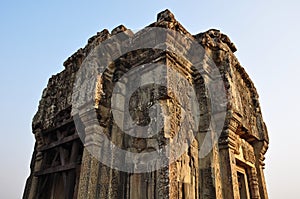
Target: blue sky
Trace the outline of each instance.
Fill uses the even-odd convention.
[[[236,55],[254,82],[260,95],[260,101],[265,121],[268,127],[270,139],[270,147],[266,157],[266,177],[270,198],[275,199],[287,198],[296,199],[300,195],[299,182],[300,177],[299,166],[300,161],[299,157],[300,125],[298,114],[300,110],[299,77],[300,69],[299,65],[300,5],[299,1],[288,0],[284,1],[270,0],[260,1],[256,0],[248,1],[192,1],[186,0],[160,1],[156,0],[148,1],[97,1],[93,0],[85,1],[74,0],[28,1],[1,1],[0,12],[0,47],[1,73],[0,84],[1,98],[0,109],[1,133],[2,141],[0,153],[2,159],[0,166],[0,198],[11,199],[20,198],[23,192],[24,184],[29,172],[29,166],[35,139],[31,133],[31,120],[37,109],[38,103],[43,89],[46,85],[49,77],[63,70],[62,63],[75,51],[86,44],[88,38],[105,28],[111,30],[118,25],[123,24],[130,29],[139,29],[155,21],[157,13],[167,8],[171,10],[179,21],[193,34],[199,33],[211,28],[219,29],[230,37],[237,47]]]

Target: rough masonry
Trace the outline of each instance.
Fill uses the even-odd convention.
[[[84,199],[108,198],[117,199],[139,199],[143,198],[154,199],[168,198],[177,199],[268,199],[264,174],[264,155],[267,150],[269,141],[266,127],[262,115],[258,99],[258,95],[253,83],[245,70],[238,61],[234,54],[237,49],[227,36],[218,30],[212,29],[196,35],[192,35],[177,21],[168,9],[158,14],[157,21],[147,27],[158,27],[177,31],[181,34],[194,39],[200,44],[217,67],[223,80],[226,93],[226,116],[221,134],[213,145],[211,151],[204,157],[199,158],[199,151],[204,138],[208,134],[214,135],[209,125],[212,108],[208,105],[211,99],[203,80],[209,77],[209,63],[206,77],[194,71],[193,66],[177,55],[166,51],[151,49],[141,49],[126,54],[119,58],[106,70],[98,81],[99,92],[94,93],[95,96],[89,96],[98,116],[97,121],[93,120],[85,113],[78,113],[72,116],[72,106],[73,88],[77,72],[88,55],[100,44],[106,41],[114,35],[124,32],[124,36],[139,38],[142,33],[133,33],[123,26],[119,26],[110,32],[106,29],[89,39],[87,45],[76,52],[64,62],[64,70],[50,78],[47,86],[43,92],[37,112],[33,119],[32,128],[36,141],[30,167],[31,172],[26,183],[23,199],[69,199],[73,198]],[[192,107],[185,107],[165,89],[154,85],[143,87],[133,94],[130,103],[131,117],[140,125],[147,124],[149,120],[149,107],[159,100],[163,110],[168,114],[170,120],[158,134],[150,138],[137,138],[124,134],[117,126],[112,116],[111,97],[115,82],[135,66],[142,65],[148,63],[160,63],[175,70],[193,85],[198,99],[201,118],[198,131],[194,132],[195,138],[190,144],[188,150],[175,161],[164,167],[154,171],[140,173],[119,171],[101,163],[83,146],[94,144],[92,133],[91,124],[97,123],[105,130],[105,134],[119,147],[137,153],[158,150],[171,140],[175,138],[184,141],[184,137],[178,137],[176,133],[180,127],[188,132],[190,127],[186,124],[179,126],[181,111],[192,111]],[[168,85],[176,85],[176,77],[167,72],[161,74],[161,78],[167,79]],[[127,83],[131,84],[143,81],[144,76],[134,76],[135,80]],[[187,92],[183,88],[181,97],[186,103],[189,99]],[[79,138],[78,131],[84,132],[84,144]],[[114,157],[114,162],[119,160],[125,157]],[[103,152],[101,156],[109,156],[112,154]],[[167,35],[169,39],[176,41],[171,35]],[[121,95],[125,95],[127,90],[122,90]],[[184,49],[188,46],[178,46]],[[75,122],[80,125],[75,126]]]

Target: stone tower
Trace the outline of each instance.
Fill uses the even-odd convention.
[[[266,127],[262,117],[258,99],[258,95],[253,83],[235,56],[236,47],[227,36],[214,29],[193,36],[177,21],[168,9],[158,14],[156,21],[135,34],[122,25],[111,31],[103,30],[88,40],[88,44],[65,61],[63,71],[51,77],[41,99],[38,110],[33,119],[32,128],[36,141],[30,167],[31,173],[27,181],[23,199],[68,199],[75,198],[86,199],[107,198],[122,199],[139,199],[143,198],[156,199],[164,198],[201,199],[268,199],[264,175],[264,155],[267,150],[269,141]],[[123,133],[122,128],[129,124],[130,119],[141,128],[128,128],[132,134]],[[151,128],[158,128],[158,133],[147,137],[142,136]],[[113,57],[120,52],[106,68],[103,64],[107,57]],[[144,159],[149,153],[157,155],[158,159],[151,161]],[[113,143],[115,147],[102,147],[107,145],[103,136]],[[153,124],[152,116],[166,115]],[[124,117],[124,107],[129,109],[130,117]],[[124,155],[116,152],[116,147],[128,152]],[[138,154],[139,159],[133,160],[129,154]],[[122,45],[130,46],[129,51],[122,51]],[[91,72],[87,68],[93,65],[99,65]],[[190,90],[194,90],[196,102],[194,103]],[[142,68],[134,73],[130,71],[138,67]],[[153,68],[162,64],[164,68]],[[160,108],[153,108],[156,102]],[[79,88],[86,93],[80,92],[75,88]],[[193,42],[200,46],[194,48]],[[132,47],[137,43],[139,48]],[[156,82],[163,83],[160,87]],[[121,120],[123,126],[118,125]],[[222,80],[219,84],[216,79]],[[221,94],[224,90],[224,99]],[[195,65],[201,65],[200,69]]]

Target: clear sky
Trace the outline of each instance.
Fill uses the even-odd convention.
[[[167,8],[171,10],[179,21],[193,34],[212,28],[219,29],[228,35],[238,48],[236,55],[254,82],[260,95],[260,101],[265,121],[269,130],[270,146],[266,156],[266,167],[265,171],[269,195],[271,199],[298,199],[300,194],[299,182],[300,176],[299,158],[300,134],[300,124],[298,115],[300,110],[299,76],[300,70],[299,64],[300,30],[300,1],[296,0],[281,1],[277,0],[225,1],[217,0],[207,1],[175,0],[161,1],[155,0],[149,1],[135,0],[109,1],[49,0],[37,1],[29,0],[25,1],[3,0],[0,4],[0,45],[1,74],[0,82],[1,100],[0,107],[1,113],[0,117],[2,142],[0,150],[1,161],[0,168],[0,199],[16,199],[21,197],[26,179],[29,174],[29,166],[34,144],[34,138],[31,132],[31,122],[43,89],[46,85],[49,77],[63,70],[62,62],[79,48],[85,45],[88,38],[105,28],[110,30],[122,23],[130,29],[139,29],[155,21],[157,13]]]

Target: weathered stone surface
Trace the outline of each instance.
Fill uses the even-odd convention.
[[[31,173],[27,181],[23,198],[45,199],[56,198],[91,198],[140,199],[140,198],[221,199],[255,198],[268,199],[264,176],[264,155],[268,147],[269,140],[266,127],[263,121],[257,93],[253,83],[233,53],[237,50],[235,46],[226,35],[214,29],[193,36],[177,21],[168,9],[158,14],[157,21],[148,26],[174,30],[197,41],[205,49],[205,54],[197,55],[203,58],[203,74],[198,73],[188,60],[171,52],[154,49],[140,49],[126,53],[109,65],[101,75],[95,76],[97,70],[92,74],[84,73],[80,80],[82,85],[90,95],[83,95],[79,93],[72,93],[77,71],[83,66],[82,64],[97,46],[115,35],[122,33],[124,38],[132,38],[131,42],[151,42],[158,35],[151,35],[146,38],[147,28],[134,34],[122,25],[115,28],[110,34],[108,30],[103,30],[88,40],[88,44],[73,55],[64,62],[65,69],[60,73],[51,77],[46,88],[43,92],[38,111],[33,119],[32,127],[36,142],[31,164]],[[100,129],[118,147],[131,152],[142,153],[161,150],[166,143],[174,141],[178,142],[184,147],[188,142],[189,148],[180,157],[166,167],[144,173],[122,172],[109,167],[101,163],[85,148],[80,140],[77,132],[84,132],[84,145],[95,147],[101,157],[111,157],[114,162],[125,162],[132,157],[113,156],[114,149],[106,150],[99,149],[99,144],[105,144],[102,137],[96,133]],[[160,72],[158,79],[167,82],[168,87],[175,88],[180,95],[174,96],[174,92],[165,88],[153,85],[142,87],[132,94],[129,107],[132,119],[141,126],[149,123],[149,108],[158,101],[165,116],[163,128],[158,134],[150,138],[137,138],[123,133],[114,120],[123,121],[122,126],[126,127],[129,119],[122,116],[127,90],[152,79],[151,75],[130,76],[115,88],[116,82],[134,67],[144,66],[148,63],[164,64],[168,69]],[[214,142],[215,132],[211,128],[210,123],[212,111],[219,112],[210,108],[210,99],[226,106],[226,116],[221,136]],[[210,64],[216,64],[225,86],[227,102],[217,98],[217,93],[208,93],[205,81],[211,77],[212,68]],[[195,120],[187,114],[196,110],[190,102],[190,94],[187,88],[191,83],[194,87],[199,104],[200,119],[198,132],[191,131]],[[79,112],[71,116],[72,100],[79,101],[83,100],[91,102],[96,111],[96,119],[86,112]],[[185,54],[192,45],[174,34],[162,35],[166,44],[176,44],[177,50]],[[212,150],[204,157],[199,158],[201,146],[208,135]],[[118,102],[111,102],[113,89],[117,89]],[[117,47],[110,42],[106,50],[112,54]],[[95,79],[96,84],[91,86],[86,80]],[[194,133],[196,139],[189,141],[188,136]],[[112,118],[112,110],[117,112],[118,117]],[[177,150],[171,148],[169,154],[176,154]],[[183,119],[183,112],[188,122],[180,123]],[[184,129],[184,134],[178,134],[179,129]],[[160,114],[156,108],[151,114]],[[205,56],[211,57],[211,60],[205,60]],[[141,135],[145,132],[131,132]],[[168,154],[164,160],[168,163]],[[105,60],[98,65],[105,65]],[[216,88],[223,85],[212,85]],[[74,122],[81,125],[75,127]],[[150,70],[145,66],[144,70]]]

